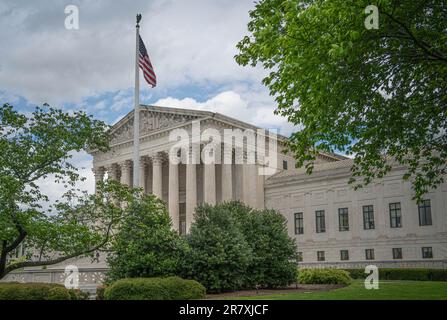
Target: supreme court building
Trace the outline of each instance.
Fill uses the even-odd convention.
[[[318,155],[313,174],[308,176],[303,168],[296,169],[293,157],[282,152],[286,138],[221,114],[202,111],[150,106],[140,106],[140,158],[139,183],[146,193],[153,193],[165,201],[175,229],[182,233],[188,232],[193,220],[195,207],[202,203],[213,204],[231,200],[240,200],[255,208],[274,208],[286,217],[289,235],[296,239],[301,267],[313,267],[361,268],[371,264],[380,267],[416,267],[447,268],[447,184],[443,184],[436,190],[427,194],[423,202],[419,205],[413,200],[410,183],[402,180],[404,168],[396,167],[384,178],[358,190],[348,184],[352,160],[339,155],[322,153]],[[133,185],[133,112],[131,112],[112,127],[111,149],[105,153],[91,151],[93,158],[93,170],[96,181],[114,179],[129,185]],[[94,284],[100,282],[107,267],[104,262],[94,263],[82,259],[72,261],[43,270],[28,270],[28,273],[11,274],[10,279],[21,281],[48,281],[57,282],[63,278],[63,266],[70,264],[79,265],[85,284]],[[212,151],[213,161],[204,163],[202,160],[176,163],[170,160],[170,153],[178,141],[177,136],[186,131],[193,143],[178,152],[180,159],[186,154],[189,160],[194,148],[200,155],[206,148],[208,140],[219,144]],[[215,137],[220,133],[223,138],[225,129],[245,134],[241,144],[225,145],[225,140],[218,141]],[[254,135],[255,139],[247,138],[247,131]],[[200,124],[199,131],[193,129],[196,124]]]

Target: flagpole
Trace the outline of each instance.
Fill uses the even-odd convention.
[[[135,95],[134,100],[135,104],[134,113],[134,136],[133,165],[133,187],[139,187],[139,171],[140,167],[139,146],[139,118],[140,112],[139,89],[139,23],[141,20],[141,14],[137,14],[136,19],[136,40],[135,63]]]

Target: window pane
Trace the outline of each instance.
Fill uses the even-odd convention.
[[[303,213],[295,213],[295,234],[303,234],[304,232],[304,226],[303,217]]]
[[[325,261],[325,252],[323,251],[318,251],[317,254],[317,260],[320,261]]]
[[[339,231],[349,231],[349,221],[348,208],[340,208],[339,211]]]
[[[390,203],[389,207],[390,213],[390,224],[391,228],[400,228],[402,227],[401,220],[401,204],[399,203]]]
[[[432,247],[423,247],[422,250],[422,257],[425,259],[429,259],[433,258],[433,254]]]
[[[420,226],[423,226],[432,225],[431,208],[431,204],[430,200],[424,200],[419,204],[418,208],[419,210],[419,220]]]
[[[374,249],[366,249],[365,252],[365,256],[366,260],[373,260],[375,259],[374,254]]]
[[[402,259],[402,248],[393,248],[393,259]]]
[[[325,211],[323,210],[318,210],[320,211],[316,211],[316,232],[319,233],[323,233],[326,231],[325,228]]]
[[[364,228],[366,230],[373,229],[375,228],[374,221],[374,210],[372,205],[367,205],[369,206],[363,206],[363,210]]]

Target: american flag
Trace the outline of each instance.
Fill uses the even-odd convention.
[[[144,76],[145,79],[150,86],[155,87],[156,85],[156,76],[152,65],[145,46],[143,41],[140,35],[139,40],[139,65],[143,72]]]

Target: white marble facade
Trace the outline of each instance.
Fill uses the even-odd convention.
[[[277,153],[270,152],[268,143],[263,152],[271,157],[269,161],[260,155],[259,144],[256,140],[257,149],[250,149],[248,141],[228,148],[221,142],[213,155],[213,163],[204,162],[172,164],[167,155],[175,143],[170,135],[173,130],[186,129],[193,143],[187,148],[202,151],[206,144],[198,138],[206,129],[213,129],[219,134],[225,129],[257,131],[257,127],[220,114],[204,111],[148,106],[142,106],[140,116],[140,186],[147,193],[152,193],[165,200],[175,229],[182,233],[187,232],[192,224],[195,207],[202,202],[213,204],[230,200],[240,200],[256,208],[272,208],[281,212],[288,221],[289,234],[296,239],[302,267],[340,267],[344,268],[361,267],[372,264],[382,267],[424,267],[447,268],[447,184],[426,195],[430,208],[430,224],[420,225],[418,205],[412,199],[410,185],[402,180],[403,168],[394,168],[386,178],[360,190],[354,191],[348,183],[351,160],[335,154],[319,154],[313,175],[308,176],[303,169],[295,169],[294,158],[281,152],[286,138],[282,136],[268,136],[277,143]],[[93,156],[93,170],[96,181],[115,179],[124,184],[133,185],[133,111],[112,127],[111,149],[105,153],[90,151]],[[12,273],[8,279],[60,281],[59,276],[66,264],[79,264],[86,285],[94,285],[102,277],[107,267],[104,262],[91,263],[84,259],[50,267],[46,270],[28,270],[24,273]],[[374,228],[365,230],[363,209],[368,205],[372,212]],[[399,207],[399,225],[392,228],[390,205]],[[324,212],[324,233],[317,230],[316,212]],[[275,174],[259,175],[258,168],[275,169]],[[339,210],[345,213],[345,225],[341,229]],[[192,125],[200,121],[200,130],[196,133]],[[301,221],[297,229],[297,214],[301,214]],[[236,162],[236,155],[242,155],[242,162]],[[246,163],[252,156],[255,162]],[[233,159],[229,164],[222,159]],[[273,153],[275,161],[271,161]]]
[[[356,267],[374,263],[385,266],[422,266],[447,267],[447,189],[446,185],[427,195],[430,205],[431,225],[420,225],[418,205],[413,200],[409,183],[402,181],[403,168],[396,168],[384,179],[357,191],[348,184],[352,162],[347,158],[332,154],[320,154],[313,175],[308,176],[303,169],[296,169],[293,157],[281,153],[285,137],[277,136],[278,152],[275,167],[278,172],[269,176],[259,176],[256,169],[265,164],[257,158],[255,165],[246,164],[176,165],[169,164],[167,153],[172,144],[168,139],[170,130],[181,127],[190,130],[192,121],[200,120],[202,130],[213,128],[220,132],[224,129],[257,129],[251,125],[222,115],[204,111],[151,107],[144,107],[141,116],[141,159],[140,182],[146,192],[158,195],[167,203],[174,227],[182,233],[188,230],[193,220],[195,205],[205,202],[212,204],[233,199],[240,200],[256,208],[271,208],[279,210],[287,219],[290,236],[296,238],[302,260],[301,266],[317,267],[321,266]],[[131,184],[132,132],[132,112],[114,127],[112,149],[108,154],[93,154],[95,170],[100,172],[99,178],[103,180],[105,172],[124,183]],[[370,206],[375,228],[364,230],[364,206]],[[399,206],[400,226],[391,227],[390,204]],[[316,211],[324,212],[325,232],[316,232]],[[303,233],[295,231],[295,213],[302,213]],[[341,229],[339,219],[339,209],[347,213],[347,227]],[[423,256],[422,250],[431,250],[430,254]],[[225,156],[222,148],[220,159]],[[370,253],[367,261],[366,250]],[[324,262],[321,256],[324,251]]]
[[[322,267],[357,268],[372,264],[381,267],[422,267],[447,268],[447,184],[442,185],[436,190],[425,195],[426,203],[430,208],[430,221],[420,221],[419,215],[424,213],[422,206],[420,213],[418,204],[413,199],[410,183],[402,180],[404,172],[403,168],[396,167],[383,179],[363,188],[355,190],[348,183],[352,161],[348,160],[320,164],[316,166],[313,174],[309,176],[301,169],[279,173],[266,181],[265,189],[266,207],[278,209],[287,219],[289,234],[296,239],[302,260],[301,267]],[[373,227],[365,226],[364,215],[364,208],[372,208]],[[317,232],[317,212],[324,212],[325,232]],[[347,215],[346,223],[340,223],[340,213]],[[394,217],[396,205],[398,209],[399,224]],[[324,262],[318,259],[319,251],[324,253]],[[374,255],[367,257],[367,250]],[[302,225],[296,218],[302,217]],[[423,256],[423,249],[428,253]]]
[[[214,129],[223,136],[223,129],[248,130],[256,131],[258,128],[225,116],[211,112],[155,107],[142,107],[140,118],[140,186],[147,193],[153,193],[165,201],[175,229],[184,234],[191,226],[195,207],[201,203],[215,204],[223,201],[240,200],[256,208],[264,208],[264,184],[268,176],[258,175],[258,167],[271,165],[276,169],[286,160],[293,168],[293,158],[281,154],[275,163],[266,164],[255,157],[256,150],[247,147],[247,140],[241,146],[234,143],[230,149],[224,147],[223,137],[214,158],[214,163],[205,163],[200,160],[194,164],[185,160],[178,164],[173,164],[169,159],[169,152],[175,143],[170,136],[172,130],[185,129],[193,141],[188,147],[191,154],[194,148],[199,159],[206,144],[198,139],[192,127],[194,123],[200,122],[200,136],[207,129]],[[133,124],[133,114],[132,112],[113,127],[111,150],[105,153],[92,151],[95,180],[114,179],[128,185],[133,185],[133,144],[132,140]],[[278,148],[282,147],[285,137],[276,136]],[[246,163],[251,152],[256,159],[256,163]],[[239,151],[243,156],[242,163],[237,162],[235,158]],[[231,164],[224,161],[225,157],[232,159]]]

